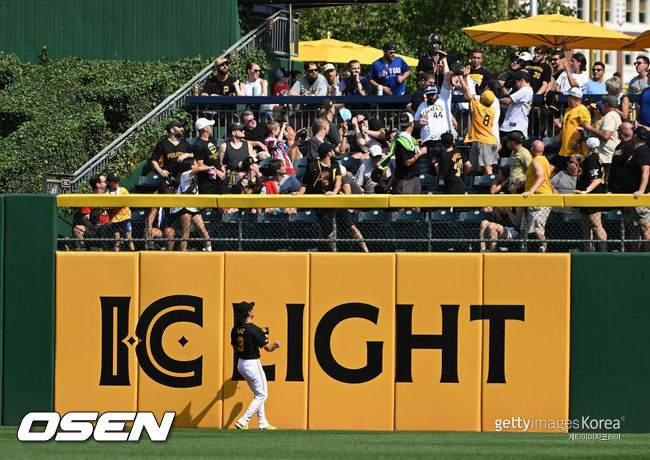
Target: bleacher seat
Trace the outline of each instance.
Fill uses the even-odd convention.
[[[489,217],[489,214],[480,209],[475,209],[465,212],[461,212],[458,219],[458,226],[460,230],[461,239],[477,239],[481,222]],[[478,250],[478,241],[470,241],[461,243],[464,248],[470,252]]]
[[[293,167],[296,174],[296,179],[301,180],[305,173],[307,168],[308,160],[307,158],[303,157],[302,158],[298,158],[294,159],[293,163]]]
[[[480,194],[490,194],[490,189],[496,178],[494,174],[489,175],[475,176],[473,182],[473,186],[474,190]]]
[[[388,224],[388,213],[382,209],[362,211],[359,213],[356,226],[362,234],[365,239],[381,239],[386,241],[367,241],[367,245],[370,252],[390,252],[394,250],[394,242],[395,236],[392,229]]]
[[[137,183],[133,189],[133,193],[152,193],[157,190],[165,179],[166,178],[155,171],[153,171],[145,175],[139,177]]]
[[[317,242],[304,241],[309,238],[316,239],[324,238],[315,210],[300,210],[294,214],[292,214],[288,225],[288,237],[292,239],[291,249],[298,251],[308,251],[313,252],[321,250],[327,250],[326,244]]]
[[[360,165],[360,160],[350,155],[344,157],[338,162],[343,166],[344,166],[346,170],[354,175],[357,171]]]
[[[432,239],[453,239],[457,232],[457,216],[448,208],[429,212],[427,218],[430,222],[432,234]],[[454,242],[438,242],[432,244],[432,251],[447,251],[455,249]]]
[[[422,213],[408,209],[393,213],[390,217],[390,225],[396,238],[395,251],[412,251],[425,252],[429,249],[426,241],[427,237],[427,230],[424,222],[424,218]]]
[[[421,174],[419,177],[422,190],[421,192],[424,194],[428,194],[436,190],[436,185],[437,187],[438,180],[435,176],[428,174]]]

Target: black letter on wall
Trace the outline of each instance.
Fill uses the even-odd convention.
[[[128,346],[122,341],[128,337],[130,297],[100,297],[102,329],[101,336],[101,373],[99,385],[130,386],[129,373],[129,365]],[[117,324],[114,324],[114,311],[117,311]],[[117,363],[113,363],[114,349]],[[113,372],[114,364],[116,371],[115,375]],[[114,332],[116,341],[113,342]]]

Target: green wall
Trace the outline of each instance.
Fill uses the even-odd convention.
[[[24,61],[36,62],[43,46],[47,45],[49,56],[53,58],[72,56],[89,59],[150,61],[165,57],[171,60],[200,55],[207,58],[217,56],[240,38],[239,18],[236,0],[201,1],[191,0],[0,0],[0,51],[15,53]]]
[[[587,415],[591,419],[622,419],[621,432],[650,432],[650,357],[650,303],[647,285],[650,272],[650,254],[628,254],[573,254],[571,268],[571,325],[570,419],[579,419]]]
[[[54,319],[55,293],[56,195],[5,195],[4,200],[3,278],[2,387],[2,425],[18,425],[28,411],[53,411],[54,369]]]

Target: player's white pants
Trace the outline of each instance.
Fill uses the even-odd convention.
[[[259,428],[264,428],[270,425],[265,416],[264,407],[264,403],[268,396],[267,380],[259,359],[238,359],[237,369],[244,378],[255,395],[247,410],[243,416],[238,421],[246,426],[254,414],[257,413],[259,421]]]

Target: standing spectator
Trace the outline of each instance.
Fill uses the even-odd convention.
[[[608,179],[614,150],[619,143],[618,133],[618,129],[622,122],[619,114],[617,110],[619,108],[616,96],[603,96],[603,109],[605,114],[596,127],[586,122],[581,126],[587,133],[595,136],[599,141],[599,146],[598,150],[604,169],[604,182],[606,183]]]
[[[82,207],[77,218],[77,222],[72,231],[73,237],[78,240],[97,238],[110,238],[113,236],[111,230],[110,217],[106,208],[90,207]],[[105,194],[107,186],[106,177],[102,174],[97,174],[90,177],[89,181],[93,194]],[[75,247],[81,251],[84,247],[84,241],[75,241]]]
[[[495,115],[495,94],[490,90],[486,90],[482,92],[480,96],[472,96],[464,78],[459,79],[462,89],[464,98],[469,101],[472,112],[470,129],[465,137],[464,144],[470,144],[469,158],[474,174],[478,174],[481,168],[486,174],[491,175],[493,171],[493,165],[497,164],[498,160],[498,142],[494,132],[494,125],[498,120]],[[465,78],[469,73],[469,66],[464,69]]]
[[[275,75],[276,79],[276,83],[274,84],[273,89],[272,96],[289,96],[290,87],[288,82],[290,73],[285,68],[281,68],[276,71]]]
[[[556,172],[566,169],[566,163],[571,155],[578,153],[584,156],[585,152],[584,143],[580,132],[575,129],[591,122],[591,116],[588,110],[582,102],[582,92],[578,87],[573,87],[569,89],[567,101],[568,107],[564,114],[562,122],[558,119],[554,119],[555,125],[562,130],[556,137],[556,142],[561,144],[560,152],[553,159],[553,171]]]
[[[313,62],[309,62],[305,71],[305,76],[298,79],[291,88],[290,95],[295,96],[303,96],[308,95],[325,96],[327,93],[327,81],[324,76],[319,74],[318,66]]]
[[[630,81],[628,85],[628,93],[633,94],[637,94],[643,92],[648,86],[648,75],[649,61],[648,57],[643,55],[639,55],[634,63],[637,76],[633,77]]]
[[[334,122],[336,114],[336,108],[330,99],[324,99],[320,108],[317,114],[317,118],[321,118],[327,121],[329,125],[329,128],[325,138],[326,141],[335,146],[336,154],[344,154],[348,149],[346,137],[342,135],[341,131]],[[345,127],[344,131],[347,132],[347,122],[343,122]],[[343,146],[342,143],[346,143]]]
[[[227,172],[232,172],[240,170],[244,160],[250,156],[254,156],[251,147],[245,140],[244,126],[235,123],[228,126],[228,133],[230,136],[230,140],[222,143],[219,148],[219,159],[222,165],[224,165]]]
[[[418,72],[418,79],[421,85],[415,90],[411,96],[411,102],[407,105],[407,109],[410,113],[415,114],[415,112],[422,102],[424,102],[426,98],[424,93],[427,86],[434,86],[438,87],[435,82],[436,81],[433,72],[428,71],[426,72]],[[420,129],[416,124],[416,128],[414,132],[414,137],[418,138],[420,137],[419,133]]]
[[[482,67],[483,57],[483,51],[479,48],[474,48],[470,54],[470,67],[469,78],[475,83],[475,93],[480,94],[484,89],[487,82],[490,78],[491,73]],[[453,62],[449,62],[450,66]]]
[[[199,136],[193,148],[194,156],[200,166],[209,166],[215,168],[211,176],[208,171],[197,172],[195,176],[198,187],[198,192],[202,194],[223,194],[227,193],[227,189],[226,172],[221,160],[215,139],[212,135],[214,120],[208,120],[204,118],[199,118],[195,123],[195,128],[199,132]]]
[[[630,115],[630,101],[628,95],[622,93],[623,88],[621,79],[617,77],[612,77],[605,82],[606,90],[608,95],[616,97],[618,102],[619,108],[617,108],[617,111],[620,116],[622,121],[628,120]]]
[[[184,127],[183,123],[177,120],[172,120],[166,125],[167,137],[159,142],[155,147],[151,156],[151,162],[152,166],[157,173],[164,177],[174,177],[176,174],[176,169],[180,163],[192,153],[192,148],[188,142],[183,137],[184,131]]]
[[[406,80],[410,74],[410,68],[402,58],[396,55],[396,45],[392,42],[386,42],[382,48],[384,53],[383,57],[373,62],[370,69],[369,76],[369,83],[384,94],[391,95],[403,95],[406,90]]]
[[[318,146],[318,160],[310,162],[301,183],[300,191],[294,193],[298,195],[306,194],[322,194],[326,196],[336,195],[341,191],[342,177],[340,165],[334,158],[335,154],[334,147],[326,142]],[[321,226],[328,239],[333,239],[333,219],[336,218],[337,228],[347,228],[355,239],[363,240],[363,236],[354,223],[348,210],[343,208],[329,209],[319,207],[316,211]],[[367,244],[360,240],[359,244],[363,252],[368,252]]]
[[[639,125],[646,127],[648,129],[650,129],[650,88],[645,88],[641,94],[641,98],[639,102],[639,110],[637,119]],[[650,74],[648,74],[646,81],[650,79]]]
[[[465,194],[465,178],[471,169],[471,164],[464,154],[457,150],[454,145],[455,141],[453,134],[446,132],[441,135],[441,140],[443,151],[437,164],[437,174],[438,178],[444,180],[443,193],[448,194]]]
[[[589,79],[585,88],[584,94],[594,94],[601,95],[606,93],[605,78],[604,80],[605,70],[605,65],[602,61],[598,61],[593,64],[592,69],[591,68],[593,77]]]
[[[259,122],[252,111],[246,110],[241,115],[241,121],[244,126],[244,131],[245,139],[251,147],[255,149],[258,153],[267,151],[265,140],[267,133],[267,127],[265,122]]]
[[[605,193],[604,178],[604,170],[597,150],[601,142],[596,137],[591,137],[586,140],[586,155],[581,163],[574,192],[575,194],[601,193]],[[583,233],[583,239],[588,240],[596,240],[607,241],[607,235],[602,225],[601,212],[601,208],[587,207],[579,207],[581,225]],[[599,251],[604,252],[608,249],[606,243],[602,243],[598,245]],[[585,246],[585,251],[591,251],[591,244],[587,243]]]
[[[450,132],[453,130],[451,109],[451,90],[449,76],[448,76],[439,94],[437,87],[433,85],[425,87],[425,95],[426,99],[417,109],[414,118],[421,126],[420,137],[422,144],[426,147],[428,155],[431,159],[438,157],[443,150],[441,143],[441,135],[446,132]]]
[[[359,60],[351,60],[348,64],[348,69],[351,76],[341,79],[339,90],[340,94],[347,96],[360,95],[365,96],[370,94],[370,85],[367,79],[361,75],[361,66]]]
[[[428,50],[426,54],[419,58],[416,72],[419,76],[420,72],[431,73],[434,80],[431,84],[441,87],[444,81],[445,71],[443,67],[442,60],[443,58],[447,58],[448,65],[457,62],[456,56],[452,53],[448,53],[442,49],[442,38],[440,34],[436,33],[431,33],[428,38]],[[413,106],[414,110],[419,104],[418,104]]]
[[[550,83],[552,76],[551,67],[545,62],[548,58],[549,49],[544,45],[540,45],[534,48],[534,54],[531,61],[526,63],[523,68],[529,75],[530,81],[534,94],[543,94],[550,89]]]
[[[647,144],[648,136],[648,131],[645,127],[639,126],[634,131],[634,135],[632,140],[634,149],[631,153],[625,160],[621,174],[622,193],[632,193],[636,200],[642,195],[650,192],[650,148]],[[623,209],[623,216],[625,223],[629,226],[631,239],[635,240],[640,238],[644,240],[650,240],[650,207],[627,207]],[[645,245],[645,251],[649,250],[647,241]],[[638,250],[639,246],[635,245],[634,249]]]
[[[635,149],[633,140],[634,134],[634,128],[632,124],[628,122],[624,122],[619,126],[618,135],[620,142],[616,147],[613,155],[608,182],[608,188],[613,193],[623,193],[622,189],[623,171],[625,164],[627,160]]]
[[[520,54],[522,55],[512,54],[510,57],[509,63],[509,67],[505,71],[498,73],[496,78],[499,83],[503,86],[509,88],[513,87],[514,85],[513,75],[521,73],[522,69],[522,64],[526,62],[525,59],[529,59],[530,54],[526,52]],[[530,75],[527,74],[529,78],[530,80]]]
[[[564,71],[560,66],[560,64],[565,57],[564,51],[559,50],[555,50],[551,55],[550,63],[552,74],[551,82],[549,86],[549,90],[555,90],[555,86],[558,78]]]
[[[355,181],[364,193],[375,194],[374,190],[377,183],[372,180],[372,172],[379,167],[379,163],[383,157],[383,153],[381,147],[378,145],[373,145],[369,150],[369,158],[363,160],[360,165],[355,177]],[[387,168],[386,173],[387,178],[391,176],[391,172],[389,168]]]
[[[585,89],[588,81],[588,73],[586,73],[586,57],[581,53],[574,53],[568,52],[563,59],[559,60],[558,68],[564,71],[562,72],[556,80],[554,90],[564,94],[568,94],[570,88],[577,87],[582,91]]]
[[[576,189],[577,177],[582,162],[584,158],[581,154],[574,154],[569,158],[566,170],[560,171],[551,178],[551,185],[554,187],[558,194],[573,194]],[[557,209],[569,210],[572,208],[558,208]]]
[[[500,133],[502,149],[501,157],[506,157],[510,153],[506,146],[508,134],[515,131],[520,131],[525,138],[528,133],[528,125],[529,121],[528,117],[532,103],[533,97],[533,91],[529,82],[529,77],[526,72],[520,71],[512,75],[514,86],[511,94],[499,99],[499,102],[508,106],[504,120],[500,127]]]
[[[393,145],[396,162],[396,166],[394,174],[393,194],[419,194],[421,191],[421,184],[419,179],[420,169],[418,164],[418,160],[426,151],[426,147],[423,147],[424,152],[420,150],[417,140],[411,136],[414,128],[414,118],[410,113],[406,112],[401,114],[399,121],[400,131],[393,141]]]
[[[338,75],[335,67],[332,63],[328,63],[323,67],[323,71],[327,84],[327,90],[326,94],[329,96],[335,96],[339,95],[339,86],[340,84]]]
[[[289,151],[289,147],[284,141],[284,136],[287,124],[283,122],[281,126],[278,122],[269,122],[267,125],[267,132],[268,136],[265,140],[271,158],[282,160],[285,164],[287,173],[294,176],[296,176]],[[292,146],[292,150],[298,150],[297,146]],[[299,151],[298,151],[297,155],[301,155]]]
[[[521,132],[517,131],[512,131],[507,138],[508,147],[511,151],[509,166],[510,170],[509,181],[511,193],[520,193],[524,190],[518,190],[519,184],[524,185],[526,174],[532,160],[531,153],[522,145],[524,138]]]
[[[532,143],[531,148],[532,161],[530,166],[527,171],[526,175],[525,190],[522,197],[526,198],[534,194],[552,194],[553,190],[550,181],[550,165],[544,154],[544,145],[542,141],[537,140]],[[522,221],[521,228],[521,232],[525,234],[534,234],[541,243],[539,247],[539,252],[546,252],[547,248],[545,234],[545,226],[551,209],[547,207],[528,207],[525,212]]]
[[[134,244],[132,238],[131,211],[129,207],[123,207],[119,208],[110,208],[108,212],[110,216],[111,226],[115,240],[114,251],[120,251],[120,236],[128,241],[128,246],[131,251],[135,250]],[[119,185],[120,178],[114,173],[110,173],[106,179],[107,185],[106,194],[127,195],[130,193],[124,188]]]
[[[312,128],[314,131],[308,142],[307,158],[311,160],[315,160],[319,158],[318,153],[319,146],[324,143],[330,128],[330,125],[327,119],[323,118],[316,118],[313,123]]]
[[[190,237],[190,230],[192,224],[206,241],[203,251],[212,251],[210,236],[205,227],[202,216],[197,208],[193,207],[176,207],[170,209],[170,226],[178,226],[180,230],[179,234],[182,240],[179,245],[181,251],[186,251],[188,243],[186,239]],[[198,186],[195,180],[195,176],[202,172],[209,172],[215,168],[207,165],[200,165],[195,158],[191,160],[187,159],[181,165],[180,171],[177,177],[177,181],[179,185],[176,192],[178,194],[198,194]]]

